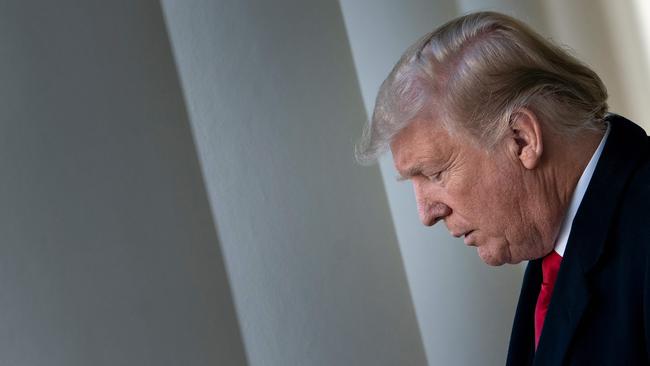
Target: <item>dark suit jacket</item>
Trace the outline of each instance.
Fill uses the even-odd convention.
[[[534,350],[534,310],[541,283],[541,259],[530,261],[526,270],[512,331],[507,361],[509,366],[536,365],[648,365],[650,358],[650,140],[639,126],[617,115],[608,115],[611,130],[593,175],[574,220],[547,314],[537,351]]]

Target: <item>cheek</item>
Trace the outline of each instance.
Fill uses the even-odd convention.
[[[484,230],[493,235],[505,227],[504,221],[509,221],[508,215],[510,211],[504,206],[503,193],[499,191],[498,185],[493,185],[492,182],[477,182],[468,185],[454,192],[453,195],[456,199],[455,209],[458,215],[469,221],[471,228]]]
[[[520,186],[515,178],[510,172],[500,170],[496,170],[482,172],[485,179],[481,182],[477,183],[475,190],[478,202],[477,209],[481,214],[483,221],[491,227],[497,227],[502,231],[513,225],[517,225],[521,222],[520,211]]]
[[[506,158],[499,154],[489,155],[485,153],[474,153],[464,161],[461,169],[450,176],[453,183],[448,186],[448,191],[453,198],[457,214],[469,221],[470,225],[483,230],[492,237],[503,236],[508,227],[520,223],[520,217],[519,202],[521,186],[517,184],[517,171]]]

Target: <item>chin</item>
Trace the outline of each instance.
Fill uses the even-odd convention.
[[[491,266],[500,266],[507,263],[513,264],[510,257],[508,250],[504,250],[501,248],[478,247],[477,250],[479,256],[483,262]]]

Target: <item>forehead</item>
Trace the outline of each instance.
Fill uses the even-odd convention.
[[[423,119],[416,119],[411,122],[395,136],[391,142],[390,146],[396,168],[400,172],[405,171],[415,164],[425,162],[441,162],[446,160],[459,146],[458,136],[453,136],[439,123],[431,120]]]

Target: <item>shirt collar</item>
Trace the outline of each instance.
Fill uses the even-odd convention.
[[[606,121],[607,129],[598,147],[592,156],[589,162],[585,168],[578,182],[571,199],[569,207],[563,220],[559,234],[556,241],[555,251],[560,255],[563,256],[566,248],[573,221],[585,193],[593,174],[611,129],[610,123]]]

